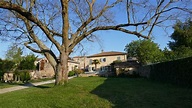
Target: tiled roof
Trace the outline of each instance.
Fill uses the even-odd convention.
[[[111,51],[109,52],[103,52],[89,56],[88,57],[88,58],[95,57],[109,56],[120,55],[126,55],[126,53],[122,52]]]
[[[83,58],[88,56],[74,56],[76,57],[72,57],[75,58]]]

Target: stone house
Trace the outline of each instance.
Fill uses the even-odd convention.
[[[73,57],[73,60],[77,62],[79,62],[80,65],[79,66],[80,69],[84,69],[90,72],[95,71],[99,71],[101,72],[106,70],[110,70],[110,64],[117,60],[123,61],[127,61],[127,57],[126,53],[122,52],[111,51],[109,52],[104,52],[102,51],[101,53],[95,54],[88,56],[81,56]],[[97,60],[96,59],[100,62],[97,65],[97,69],[95,69],[95,64],[93,64],[93,60]]]
[[[42,59],[37,59],[39,60],[35,61],[36,66],[37,64],[37,70],[33,72],[33,78],[40,78],[47,77],[49,78],[54,77],[55,74],[53,69],[51,65],[47,59],[45,58],[40,58]],[[71,71],[79,67],[79,63],[72,60],[68,60],[68,67],[69,71]]]

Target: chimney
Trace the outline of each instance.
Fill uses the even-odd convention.
[[[105,51],[103,50],[102,48],[101,53]]]

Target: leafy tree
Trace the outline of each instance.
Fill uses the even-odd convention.
[[[36,67],[34,63],[37,58],[34,54],[30,54],[32,55],[28,55],[24,57],[23,58],[18,67],[19,70],[32,70],[36,69]]]
[[[1,81],[5,72],[12,71],[15,64],[13,61],[8,60],[4,60],[0,59],[0,77]]]
[[[176,56],[173,51],[169,50],[166,46],[163,51],[164,57],[162,60],[165,61],[170,61],[175,59],[176,57],[174,56]]]
[[[130,43],[126,45],[124,50],[127,52],[128,56],[126,57],[138,57],[137,52],[137,50],[140,45],[142,41],[143,40],[139,40],[137,41],[133,41]]]
[[[169,45],[170,49],[174,52],[176,58],[179,58],[188,57],[192,55],[192,21],[189,20],[183,23],[179,21],[179,23],[178,21],[174,27],[174,31],[171,36],[170,36],[173,41],[170,41],[168,45]]]
[[[158,44],[157,44],[150,40],[136,40],[138,41],[134,41],[127,45],[126,46],[125,50],[126,50],[129,56],[129,54],[132,55],[134,56],[133,57],[139,58],[137,59],[143,64],[156,63],[162,61],[163,55],[162,51],[159,48]],[[132,56],[130,56],[131,58]]]
[[[22,49],[17,46],[13,45],[10,47],[9,48],[6,54],[6,59],[9,60],[10,60],[16,63],[17,64],[19,64],[22,59],[22,53],[23,55]]]
[[[54,69],[56,74],[56,85],[63,84],[68,81],[68,68],[67,64],[68,60],[70,54],[76,46],[80,44],[81,41],[86,39],[89,40],[93,37],[95,32],[102,30],[111,30],[120,31],[125,33],[134,35],[140,37],[146,38],[150,38],[152,32],[155,26],[160,26],[171,20],[177,16],[183,16],[177,14],[185,14],[191,11],[188,5],[192,2],[169,0],[157,0],[153,1],[147,0],[135,0],[137,1],[129,0],[75,0],[59,0],[61,1],[51,0],[46,1],[38,0],[0,0],[0,20],[1,30],[0,34],[4,36],[3,39],[7,39],[9,36],[12,39],[16,39],[17,42],[24,43],[25,46],[31,50],[37,53],[43,53],[45,57],[49,60],[49,62]],[[116,20],[120,13],[128,18],[120,22],[118,24]],[[47,43],[51,43],[54,48],[58,51],[59,55],[50,47]],[[123,11],[119,11],[119,7],[123,8]],[[57,55],[59,58],[58,60]]]

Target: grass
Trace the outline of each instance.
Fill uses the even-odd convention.
[[[67,85],[63,86],[55,86],[52,84],[34,87],[22,90],[12,92],[3,94],[0,95],[0,107],[7,108],[13,107],[16,108],[75,108],[132,108],[192,108],[192,89],[183,88],[175,86],[168,84],[159,83],[150,81],[142,78],[112,78],[90,77],[87,78],[77,78],[71,79]]]
[[[12,87],[18,85],[22,85],[27,84],[25,83],[19,82],[15,83],[17,82],[7,83],[0,82],[0,89]],[[51,80],[53,80],[53,78],[45,78],[43,79],[33,79],[28,81],[27,83],[34,83],[39,82]]]
[[[16,86],[14,85],[19,85],[17,84],[5,83],[1,83],[0,81],[0,89],[11,87]]]

